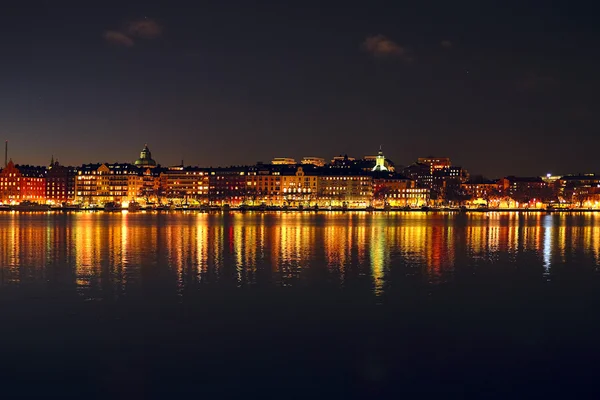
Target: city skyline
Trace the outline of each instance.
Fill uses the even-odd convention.
[[[258,160],[249,163],[235,162],[231,164],[211,165],[187,162],[183,159],[167,164],[161,162],[159,158],[156,162],[159,167],[166,168],[179,166],[205,168],[225,168],[266,164],[278,164],[277,160],[294,160],[294,165],[303,165],[303,160],[314,159],[321,159],[327,164],[333,162],[335,158],[344,157],[348,157],[352,159],[374,161],[378,151],[373,151],[372,153],[360,154],[337,153],[328,157],[319,155],[314,152],[309,155],[304,155],[297,157],[291,157],[278,155],[262,160]],[[51,154],[49,158],[46,162],[39,163],[17,160],[12,155],[12,149],[9,140],[5,140],[6,149],[6,160],[3,159],[3,163],[0,170],[4,167],[4,163],[11,160],[17,165],[43,167],[50,165],[57,161],[63,166],[68,166],[77,167],[90,164],[135,164],[136,157],[131,156],[127,159],[111,161],[107,160],[84,160],[75,163],[65,162],[55,154]],[[521,175],[506,173],[496,176],[488,176],[459,163],[453,163],[453,165],[459,166],[466,170],[474,177],[489,179],[498,179],[509,176],[525,176],[532,177],[581,175],[590,174],[597,174],[597,170],[585,171],[568,171],[560,172],[548,171],[544,173],[520,174]],[[424,158],[422,154],[405,162],[399,162],[388,156],[387,150],[384,151],[386,162],[388,160],[397,166],[403,168],[411,166],[419,163],[419,159],[426,158],[447,158],[453,160],[455,159],[447,154],[427,154]],[[378,152],[384,150],[384,146],[379,145]],[[149,145],[145,143],[143,149],[148,149]]]
[[[11,140],[13,157],[44,165],[52,153],[67,165],[89,160],[123,161],[142,142],[150,142],[166,165],[189,159],[189,164],[210,165],[250,164],[277,156],[301,157],[319,149],[322,155],[361,154],[364,148],[376,148],[383,143],[391,160],[411,160],[426,154],[449,154],[460,164],[487,176],[596,171],[594,150],[599,146],[596,93],[600,88],[595,74],[600,65],[592,50],[600,37],[593,18],[595,5],[572,4],[550,5],[541,2],[451,3],[438,1],[410,5],[387,2],[304,2],[302,7],[286,4],[214,3],[175,8],[161,2],[150,4],[133,1],[92,7],[74,2],[39,4],[34,14],[28,6],[14,4],[1,15],[4,56],[0,71],[3,99],[0,104],[0,137]]]
[[[600,174],[576,174],[521,177],[509,176],[490,180],[480,175],[471,176],[468,170],[454,164],[449,157],[419,157],[416,162],[406,166],[397,165],[386,157],[381,146],[376,156],[353,157],[346,155],[333,157],[330,161],[316,157],[305,157],[299,162],[292,158],[280,157],[272,159],[270,163],[208,167],[184,165],[162,166],[153,158],[151,150],[146,143],[135,162],[117,163],[85,163],[79,166],[63,166],[53,157],[49,166],[20,165],[8,158],[8,141],[5,145],[5,167],[0,170],[0,204],[2,210],[23,209],[49,210],[53,205],[61,210],[102,208],[108,211],[123,207],[136,211],[143,207],[148,210],[171,208],[203,210],[234,207],[243,210],[249,207],[261,209],[308,209],[401,210],[435,207],[454,207],[503,210],[534,209],[600,209]]]

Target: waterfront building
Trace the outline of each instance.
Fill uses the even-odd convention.
[[[567,175],[563,176],[555,182],[553,187],[558,198],[565,202],[580,202],[576,195],[580,195],[582,192],[578,190],[579,188],[596,187],[600,184],[600,175],[590,173],[590,174]]]
[[[600,184],[592,186],[578,186],[573,189],[573,204],[578,207],[585,208],[591,208],[596,209],[600,207]]]
[[[21,201],[21,174],[11,159],[0,172],[0,202],[5,203]]]
[[[451,166],[449,167],[435,170],[432,177],[431,191],[433,196],[437,197],[438,200],[452,203],[461,202],[464,196],[461,191],[461,185],[469,180],[469,173],[460,166]]]
[[[207,204],[209,199],[209,170],[205,168],[177,166],[173,166],[168,168],[160,173],[160,187],[169,201],[173,201],[186,204],[192,203],[199,204]]]
[[[373,205],[379,207],[383,206],[400,207],[419,207],[428,204],[430,196],[430,191],[425,188],[417,188],[415,182],[402,176],[395,176],[397,177],[379,178],[373,178]]]
[[[403,169],[402,174],[414,180],[418,188],[428,188],[431,192],[431,198],[437,202],[458,202],[462,201],[461,184],[467,182],[469,178],[468,171],[459,166],[452,166],[449,158],[445,157],[422,157],[415,163]]]
[[[138,201],[143,191],[144,184],[143,171],[131,164],[126,164],[112,164],[117,170],[113,173],[112,178],[121,175],[120,179],[116,184],[126,183],[126,188],[121,185],[121,194],[125,193],[126,197],[116,201]],[[122,175],[126,177],[126,180],[122,179]],[[118,192],[118,187],[114,189]]]
[[[551,187],[538,176],[536,177],[521,177],[509,176],[498,180],[503,193],[503,194],[511,198],[520,204],[529,204],[537,206],[545,202],[553,200],[553,192]]]
[[[85,164],[78,168],[78,174],[75,181],[75,201],[79,203],[91,204],[95,204],[94,201],[98,196],[98,190],[101,186],[100,179],[100,173],[106,170],[98,171],[102,164]]]
[[[147,205],[153,205],[165,196],[164,186],[162,188],[160,177],[164,169],[157,166],[153,168],[140,168],[141,178],[142,182],[138,201],[141,201]]]
[[[499,180],[482,180],[479,182],[468,181],[460,185],[465,194],[475,199],[481,198],[482,199],[488,199],[501,197],[502,193],[502,186]]]
[[[246,173],[249,167],[236,167],[214,168],[210,170],[208,200],[211,205],[223,205],[227,204],[232,206],[236,206],[245,203],[247,195],[246,188],[247,184],[246,179]]]
[[[299,167],[294,170],[286,169],[281,176],[281,188],[283,199],[283,205],[296,206],[309,206],[316,203],[318,191],[318,176],[314,174],[306,173],[302,167]]]
[[[75,183],[77,172],[76,168],[60,165],[58,161],[52,160],[50,165],[47,170],[46,177],[46,183],[45,196],[47,202],[56,204],[71,203],[75,200]]]
[[[122,163],[109,164],[105,163],[101,164],[84,164],[79,168],[77,178],[75,181],[75,201],[79,203],[101,205],[110,202],[116,202],[121,203],[138,199],[144,185],[143,177],[139,168],[132,164]]]
[[[281,179],[281,168],[275,168],[272,166],[262,164],[249,168],[246,177],[246,202],[250,205],[261,205],[278,206],[282,205],[283,200],[282,196]]]
[[[351,208],[363,208],[370,205],[373,193],[373,180],[371,176],[359,174],[350,171],[346,174],[339,170],[331,169],[325,169],[323,175],[319,176],[318,181],[318,201],[320,206],[339,206]]]
[[[317,170],[309,165],[295,167],[287,166],[260,165],[249,169],[246,178],[246,202],[250,205],[291,206],[296,207],[301,205],[307,206],[316,204],[318,177],[313,171]]]
[[[157,197],[160,171],[147,145],[145,145],[138,158],[133,164],[127,163],[107,163],[85,164],[78,168],[75,180],[74,198],[77,203],[102,205],[110,202],[127,203],[131,201],[144,201],[149,204]]]
[[[45,202],[45,167],[40,167],[25,165],[15,165],[11,159],[0,173],[0,201],[4,203],[18,203],[22,201]]]
[[[15,166],[19,171],[21,175],[21,201],[30,201],[34,202],[45,203],[46,199],[46,167],[42,166],[20,165]]]

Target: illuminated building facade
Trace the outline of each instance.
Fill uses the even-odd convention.
[[[425,157],[418,159],[418,162],[407,167],[402,170],[402,174],[415,181],[417,187],[430,189],[432,200],[438,203],[449,202],[460,202],[461,194],[461,185],[469,180],[469,175],[467,171],[459,166],[452,166],[449,158],[443,157]]]
[[[110,202],[123,203],[133,201],[142,201],[149,203],[157,199],[160,193],[160,171],[147,145],[146,144],[134,164],[126,163],[119,163],[85,164],[77,169],[74,181],[74,201],[81,204],[94,204],[101,205]],[[64,174],[64,170],[59,173]]]
[[[427,165],[429,168],[429,172],[432,176],[435,171],[442,170],[451,167],[451,162],[450,158],[446,157],[433,157],[419,157],[417,163]]]
[[[339,206],[352,208],[359,207],[367,207],[371,201],[373,193],[373,180],[371,176],[350,174],[333,173],[333,171],[327,171],[328,173],[319,177],[318,182],[318,199],[320,205],[329,206]]]
[[[414,181],[402,177],[398,178],[377,178],[373,179],[373,201],[375,206],[407,207],[410,206],[416,207],[428,204],[430,196],[430,190],[423,188],[417,188]]]
[[[292,158],[275,158],[272,163],[220,168],[179,167],[161,168],[154,160],[147,145],[134,164],[85,164],[80,167],[66,167],[53,160],[48,168],[13,164],[12,159],[0,173],[0,201],[4,203],[19,202],[25,200],[58,204],[67,203],[96,204],[101,205],[110,202],[124,203],[133,200],[150,205],[161,203],[223,206],[261,205],[297,207],[304,206],[361,208],[369,206],[381,207],[385,206],[398,207],[427,205],[454,206],[486,203],[490,208],[517,207],[532,208],[532,201],[536,206],[600,208],[600,175],[593,174],[537,177],[520,177],[508,176],[497,181],[469,180],[469,173],[461,167],[451,165],[450,159],[445,157],[425,157],[396,173],[392,162],[385,158],[381,149],[377,156],[356,159],[347,155],[335,157],[327,164],[323,158],[305,157],[299,165]]]
[[[53,160],[47,170],[46,177],[46,186],[45,195],[46,201],[54,204],[71,203],[75,200],[75,183],[77,171],[74,167],[61,166],[58,161]]]
[[[499,180],[499,183],[502,189],[503,194],[511,198],[519,203],[528,203],[532,202],[537,203],[548,201],[552,199],[552,188],[538,176],[539,177],[521,177],[509,176]]]
[[[282,201],[281,174],[280,169],[275,170],[266,166],[262,166],[259,168],[251,168],[246,175],[246,200],[249,205],[258,205],[262,204],[267,205],[281,205]]]
[[[246,201],[246,185],[247,187],[246,177],[247,167],[231,167],[229,168],[214,168],[210,170],[209,181],[209,188],[208,197],[210,205],[223,205],[228,204],[232,206],[236,206],[242,204]]]
[[[138,201],[141,201],[147,204],[153,204],[159,201],[159,198],[163,197],[165,192],[163,186],[162,188],[160,178],[162,171],[159,167],[152,168],[140,168],[142,182]]]
[[[167,199],[185,203],[207,204],[209,197],[209,170],[203,168],[193,167],[173,166],[160,173],[160,185]]]
[[[461,187],[465,194],[473,198],[490,199],[488,198],[498,197],[502,195],[502,186],[498,180],[487,180],[480,182],[467,182],[462,184]]]
[[[318,176],[305,173],[304,169],[302,167],[298,167],[294,172],[289,170],[282,174],[281,179],[281,186],[284,204],[284,205],[297,206],[301,205],[308,206],[316,203],[318,191]]]
[[[15,165],[11,159],[0,173],[0,201],[6,203],[26,201],[39,202],[44,202],[46,197],[45,190],[45,167],[21,166]]]
[[[600,183],[600,175],[594,174],[580,174],[576,175],[570,175],[562,176],[554,185],[555,192],[559,198],[566,202],[581,203],[580,199],[581,195],[586,190],[579,190],[582,188],[586,188],[597,187]]]
[[[95,204],[95,201],[98,196],[98,192],[101,187],[100,176],[100,170],[101,164],[83,164],[78,170],[78,174],[75,181],[75,201],[79,203],[91,204]]]
[[[598,208],[600,205],[600,183],[595,186],[580,186],[576,187],[573,191],[573,203],[577,206],[583,208]]]
[[[87,164],[79,168],[75,184],[75,201],[78,203],[102,205],[109,202],[117,202],[132,201],[138,199],[142,191],[144,184],[144,180],[140,169],[131,164],[117,164]]]
[[[325,166],[325,160],[324,158],[314,157],[304,157],[301,162],[302,165],[312,165],[317,167],[321,167]]]
[[[271,163],[274,165],[296,165],[296,163],[295,159],[291,158],[288,158],[280,157],[278,158],[274,158]]]
[[[259,168],[252,168],[247,172],[246,181],[246,198],[247,204],[254,205],[258,205],[262,204],[272,206],[307,206],[316,204],[317,196],[318,176],[312,173],[312,169],[306,166],[292,167],[264,166],[264,165]]]
[[[21,174],[21,201],[45,202],[46,196],[46,167],[25,165],[17,165],[16,167]]]
[[[7,203],[13,201],[20,201],[21,197],[21,173],[15,166],[11,159],[4,169],[0,173],[0,201],[3,203]]]

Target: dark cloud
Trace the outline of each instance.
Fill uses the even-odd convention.
[[[146,18],[137,20],[127,23],[125,31],[129,36],[138,38],[149,39],[153,39],[161,36],[163,30],[162,26],[152,19]]]
[[[104,39],[110,43],[127,47],[130,47],[134,45],[134,41],[128,36],[120,32],[116,31],[109,30],[104,32]]]
[[[127,47],[133,47],[135,43],[134,37],[136,39],[154,39],[160,37],[162,34],[163,30],[162,26],[152,19],[146,18],[130,21],[126,23],[124,29],[119,31],[115,30],[109,30],[105,31],[103,36],[108,42]]]
[[[440,43],[440,45],[444,48],[449,49],[453,47],[453,43],[449,40],[442,40]]]
[[[399,57],[407,61],[412,61],[413,57],[409,55],[408,50],[382,34],[368,36],[365,40],[364,40],[361,47],[365,51],[376,57],[387,57],[392,56]]]

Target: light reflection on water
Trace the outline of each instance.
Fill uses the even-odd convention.
[[[134,214],[121,213],[29,214],[6,213],[0,215],[0,286],[55,285],[65,290],[73,289],[86,298],[102,298],[157,291],[182,295],[206,285],[241,287],[250,285],[305,286],[327,284],[341,287],[358,285],[378,295],[408,279],[427,285],[458,281],[465,276],[476,276],[483,271],[491,272],[514,268],[548,281],[556,279],[555,268],[563,275],[571,269],[595,271],[600,255],[599,215],[591,213],[566,214],[516,213],[439,214],[425,213],[369,213],[185,214]]]

